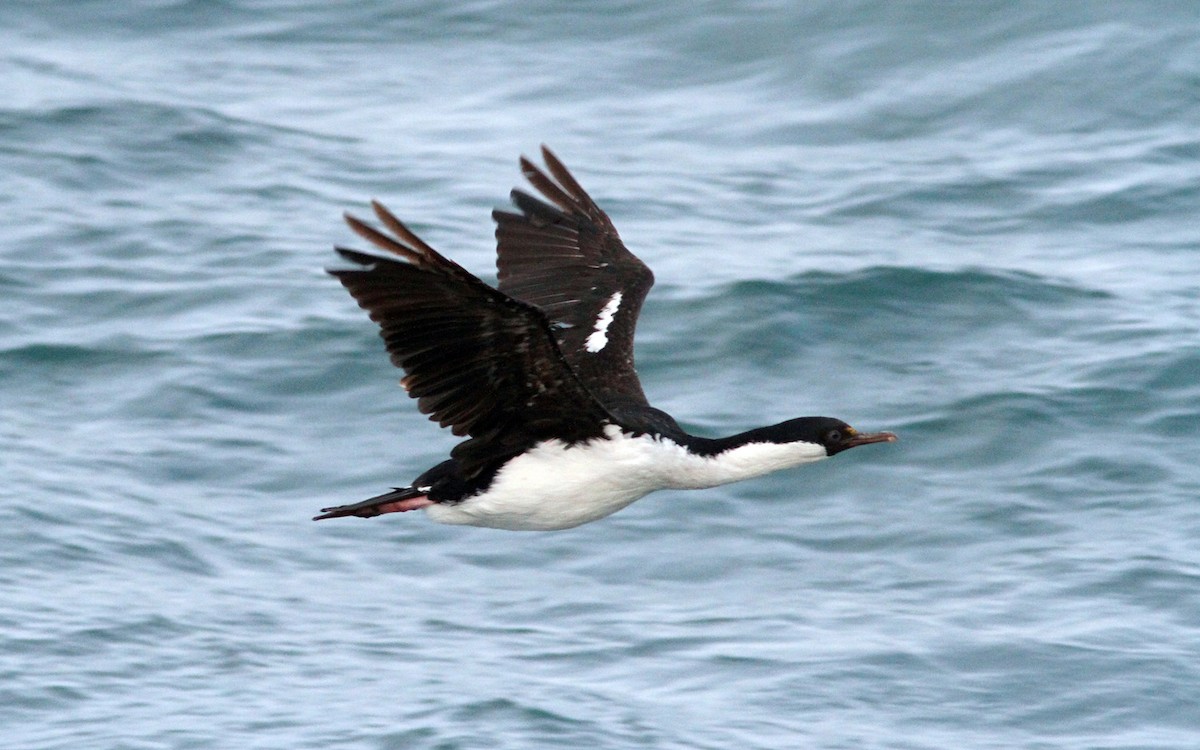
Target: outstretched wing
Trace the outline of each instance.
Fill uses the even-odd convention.
[[[630,402],[647,404],[634,367],[633,340],[641,305],[654,280],[650,269],[626,249],[610,220],[549,149],[541,147],[549,175],[522,156],[520,165],[524,175],[545,201],[516,189],[510,195],[520,213],[499,210],[492,212],[497,225],[499,289],[540,309],[554,326],[553,331],[563,355],[579,378],[603,403]]]
[[[392,362],[406,372],[402,383],[424,414],[455,433],[473,438],[457,446],[452,455],[461,462],[464,475],[471,476],[486,469],[492,460],[507,458],[539,440],[558,438],[571,442],[601,435],[609,414],[581,384],[561,355],[542,312],[489,286],[427,245],[377,202],[372,204],[379,219],[395,236],[389,236],[348,215],[345,219],[356,233],[400,259],[379,257],[337,247],[339,253],[359,268],[330,271],[379,325]]]

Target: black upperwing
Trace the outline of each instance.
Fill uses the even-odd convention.
[[[571,443],[601,435],[610,415],[579,381],[559,351],[546,317],[536,308],[492,288],[424,243],[380,204],[372,202],[378,218],[395,236],[389,236],[348,215],[345,219],[356,233],[407,262],[336,248],[341,255],[361,268],[330,271],[379,325],[392,362],[406,372],[402,383],[424,413],[457,435],[471,436],[452,451],[465,477],[475,477],[540,440],[558,438]]]
[[[493,211],[497,226],[499,290],[539,308],[553,324],[553,332],[563,356],[583,383],[605,404],[647,404],[634,367],[633,344],[636,323],[643,301],[655,279],[649,268],[627,250],[610,220],[549,149],[541,147],[549,176],[522,156],[520,163],[522,173],[546,201],[515,189],[510,196],[520,212]]]

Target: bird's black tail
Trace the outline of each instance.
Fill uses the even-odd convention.
[[[387,513],[415,509],[420,506],[419,501],[424,500],[424,493],[413,487],[395,488],[391,491],[353,504],[323,508],[320,515],[315,516],[312,520],[322,520],[341,517],[352,516],[367,518]],[[407,504],[403,501],[418,501]]]

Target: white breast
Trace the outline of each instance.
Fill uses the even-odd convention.
[[[670,440],[628,435],[615,426],[606,427],[606,437],[568,447],[560,441],[548,441],[506,463],[485,492],[456,504],[434,504],[425,510],[437,522],[517,530],[551,530],[571,528],[610,515],[649,493],[661,489],[697,489],[738,481],[827,457],[823,447],[812,443],[751,443],[712,457],[697,456]]]

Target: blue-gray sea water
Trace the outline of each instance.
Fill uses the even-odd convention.
[[[0,747],[17,749],[284,748],[710,748],[1179,748],[1200,748],[1200,14],[1195,3],[620,2],[164,0],[118,3],[8,0],[0,9]],[[324,268],[337,265],[332,245],[362,246],[340,219],[378,197],[442,251],[494,282],[491,211],[520,181],[516,157],[554,147],[658,276],[639,328],[638,367],[651,400],[703,435],[726,434],[804,414],[827,414],[902,437],[805,468],[715,490],[654,494],[609,519],[566,532],[537,534],[438,526],[417,513],[313,524],[313,512],[408,482],[454,445],[399,389],[374,326]]]

